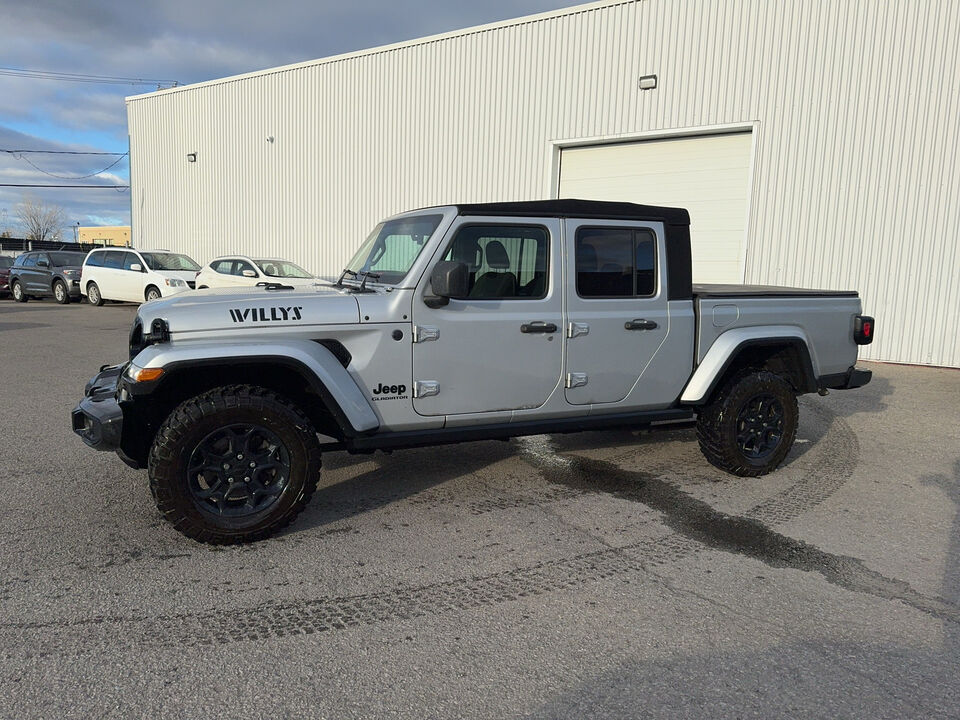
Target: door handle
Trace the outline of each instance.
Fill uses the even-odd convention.
[[[650,330],[655,329],[659,326],[655,321],[651,321],[643,319],[635,319],[625,323],[624,326],[626,330]]]
[[[552,323],[547,323],[540,321],[535,321],[521,325],[521,332],[526,334],[533,333],[552,333],[556,332],[558,328],[556,324]]]

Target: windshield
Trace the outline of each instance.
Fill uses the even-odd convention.
[[[148,268],[155,271],[197,271],[201,268],[196,262],[187,255],[174,253],[162,253],[140,252],[141,255]]]
[[[268,277],[289,278],[310,278],[314,277],[313,275],[297,265],[291,262],[281,260],[263,259],[255,259],[254,261],[260,270]]]
[[[356,274],[367,272],[379,275],[378,282],[389,284],[397,284],[403,280],[425,245],[430,239],[443,219],[443,215],[425,215],[398,219],[379,224],[369,236],[345,268]]]
[[[51,262],[55,267],[76,266],[82,266],[86,254],[74,252],[49,252]]]

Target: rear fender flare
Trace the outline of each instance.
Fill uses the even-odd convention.
[[[817,387],[817,362],[806,334],[802,328],[795,326],[759,326],[733,329],[721,334],[714,342],[695,371],[680,397],[680,402],[684,404],[701,404],[709,398],[727,370],[741,352],[750,348],[767,347],[775,345],[794,346],[799,352],[802,365],[800,370],[806,385],[805,391],[814,391]]]

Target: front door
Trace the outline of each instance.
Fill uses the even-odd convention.
[[[39,293],[48,295],[52,293],[52,280],[53,276],[52,263],[52,258],[46,253],[41,253],[38,257],[37,264],[33,271],[30,282],[34,285],[33,290]]]
[[[651,227],[636,223],[605,221],[565,220],[568,267],[573,269],[567,284],[567,356],[566,399],[574,405],[614,403],[624,400],[641,380],[644,371],[663,343],[669,329],[664,253],[662,243],[662,226]],[[644,406],[640,403],[631,403],[631,409]]]
[[[463,219],[452,228],[437,260],[465,262],[469,271],[469,296],[436,308],[427,307],[422,301],[423,287],[417,292],[413,313],[415,332],[413,351],[414,409],[421,415],[433,416],[517,410],[542,406],[559,385],[562,367],[562,290],[560,282],[560,220],[533,223],[523,219],[483,219],[482,223]],[[421,282],[429,283],[429,271]]]

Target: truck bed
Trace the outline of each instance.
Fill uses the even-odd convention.
[[[693,294],[695,298],[761,297],[858,297],[858,291],[837,291],[761,285],[710,284],[693,284]]]
[[[853,319],[862,309],[857,291],[837,291],[776,287],[772,286],[724,285],[693,285],[694,305],[697,319],[696,340],[696,363],[701,363],[716,339],[723,333],[734,329],[755,326],[789,326],[801,328],[808,340],[811,358],[817,377],[845,372],[857,360],[857,347],[853,340]]]

